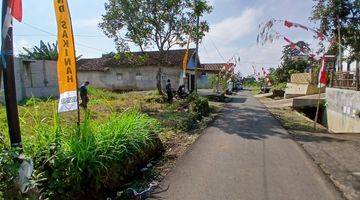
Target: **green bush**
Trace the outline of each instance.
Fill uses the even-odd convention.
[[[194,114],[198,120],[200,120],[204,117],[208,116],[210,113],[211,112],[209,104],[208,99],[200,96],[194,93],[189,96],[188,100],[190,103],[190,112]]]
[[[103,123],[92,123],[88,115],[79,128],[77,126],[62,128],[58,125],[58,118],[54,119],[55,124],[52,126],[39,122],[34,125],[34,135],[24,138],[24,153],[32,157],[34,161],[34,167],[36,170],[34,175],[38,180],[33,180],[34,184],[39,182],[39,189],[41,190],[43,197],[53,199],[72,199],[96,193],[98,190],[111,187],[116,187],[123,183],[127,177],[131,176],[141,165],[145,164],[157,153],[162,149],[153,134],[160,131],[160,125],[156,120],[144,114],[142,114],[136,109],[130,109],[119,115],[113,115]],[[14,178],[12,169],[17,169],[16,165],[12,162],[12,157],[7,148],[1,145],[0,174],[1,183],[0,189],[6,193],[0,194],[0,198],[12,195],[6,188],[14,188],[12,184]]]
[[[287,83],[276,83],[278,84],[274,84],[272,87],[273,90],[285,90],[287,85]]]

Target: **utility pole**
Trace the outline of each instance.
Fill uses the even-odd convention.
[[[16,93],[15,79],[14,72],[14,66],[13,43],[13,35],[12,18],[11,20],[11,24],[9,28],[7,33],[3,33],[2,38],[2,45],[1,49],[3,55],[1,65],[3,71],[4,83],[4,92],[6,107],[8,126],[10,137],[11,147],[22,147],[21,141],[21,137],[19,121],[18,112]],[[3,0],[2,8],[2,30],[4,30],[4,23],[6,19],[7,10],[8,6],[8,0]]]
[[[197,94],[197,69],[199,64],[198,62],[199,42],[199,36],[200,20],[200,14],[198,10],[196,9],[198,8],[197,3],[198,0],[194,0],[194,9],[196,16],[196,48],[195,55],[196,53],[195,60],[195,68],[194,85],[194,89]]]

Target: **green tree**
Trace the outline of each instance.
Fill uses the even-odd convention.
[[[161,59],[165,56],[167,51],[176,45],[185,45],[187,40],[185,36],[190,35],[194,37],[199,36],[200,40],[209,30],[208,21],[201,21],[199,31],[196,27],[196,17],[201,16],[206,13],[210,13],[212,9],[205,0],[197,0],[195,6],[193,0],[109,0],[105,5],[105,13],[102,17],[102,21],[99,25],[107,36],[114,39],[118,51],[128,51],[131,44],[138,46],[143,52],[145,48],[151,47],[155,47],[161,52]]]
[[[339,40],[338,28],[340,29],[341,41],[345,46],[351,47],[351,53],[354,58],[360,59],[360,0],[314,0],[315,4],[313,8],[312,15],[310,19],[316,21],[320,23],[320,31],[329,37],[335,40]]]
[[[292,59],[296,57],[307,57],[307,54],[303,52],[296,48],[294,48],[290,45],[285,45],[283,50],[282,53],[283,53],[282,60],[284,61],[290,59]],[[311,51],[310,46],[309,44],[303,41],[298,41],[295,45],[301,48],[305,52],[309,53]]]
[[[272,82],[276,85],[276,84],[285,83],[289,81],[292,74],[295,73],[300,73],[305,71],[305,70],[311,63],[310,61],[306,59],[306,55],[305,55],[299,50],[292,48],[291,45],[285,45],[283,51],[282,62],[280,66],[278,68],[274,69],[275,68],[270,69],[270,73],[269,75]],[[305,51],[310,51],[310,45],[302,41],[300,41],[295,44],[301,48],[305,49]]]
[[[31,49],[30,49],[23,47],[23,49],[25,52],[26,53],[22,53],[18,56],[21,58],[37,60],[57,60],[58,57],[57,44],[53,43],[54,44],[47,43],[46,45],[41,39],[40,44],[40,46],[36,46]]]

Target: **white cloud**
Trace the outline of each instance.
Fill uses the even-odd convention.
[[[247,35],[252,34],[256,30],[259,18],[262,16],[262,9],[247,8],[240,16],[231,17],[227,18],[211,27],[209,35],[214,37],[223,43],[230,43],[238,40]]]

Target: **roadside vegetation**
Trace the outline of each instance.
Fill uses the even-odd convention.
[[[184,100],[177,100],[172,104],[164,103],[163,97],[153,92],[134,92],[121,94],[102,90],[90,89],[91,99],[89,106],[89,112],[81,116],[82,122],[79,128],[76,124],[76,113],[67,113],[57,116],[56,111],[57,101],[53,99],[42,100],[33,98],[23,102],[19,107],[23,144],[23,153],[27,159],[32,159],[34,163],[34,171],[33,176],[28,186],[32,187],[36,186],[37,190],[32,191],[33,195],[41,195],[41,198],[62,199],[106,198],[108,194],[116,193],[117,189],[132,180],[142,167],[146,166],[150,161],[163,155],[167,147],[167,143],[180,135],[198,128],[201,123],[212,111],[206,98],[193,95]],[[13,159],[20,151],[10,149],[9,144],[5,107],[0,106],[0,198],[8,199],[24,197],[19,192],[14,190],[14,182],[19,164]]]
[[[327,129],[322,126],[318,124],[317,126],[317,130],[314,130],[314,122],[305,115],[289,108],[268,108],[269,111],[281,122],[282,126],[288,130],[290,130],[311,132],[317,131],[315,132],[322,132],[326,133]]]

